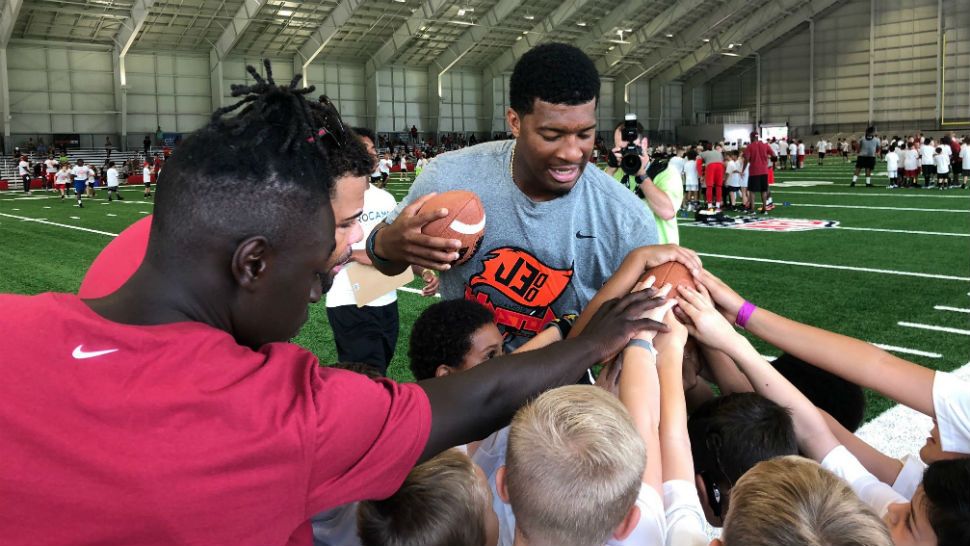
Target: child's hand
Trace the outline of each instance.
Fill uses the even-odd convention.
[[[681,286],[679,290],[680,296],[679,305],[683,312],[687,314],[691,320],[692,325],[688,327],[690,334],[702,343],[716,349],[724,351],[731,346],[738,335],[730,323],[715,308],[706,289],[701,285],[700,292]]]
[[[669,331],[656,337],[655,342],[655,347],[658,353],[662,354],[666,351],[674,349],[678,349],[682,350],[688,338],[688,329],[674,315],[673,311],[668,311],[665,316],[663,322],[668,326]]]
[[[691,270],[695,281],[700,286],[706,287],[706,292],[716,305],[718,309],[724,317],[729,323],[733,323],[736,319],[739,311],[743,305],[745,300],[729,286],[720,279],[706,270],[700,269]]]
[[[677,302],[671,298],[661,305],[645,312],[641,317],[662,323],[668,312]],[[634,292],[651,288],[656,279],[652,275],[648,279],[637,283],[634,288]],[[645,330],[638,333],[635,338],[651,341],[655,338],[657,331]],[[661,288],[656,294],[656,298],[666,299],[672,289],[672,285],[668,283]]]

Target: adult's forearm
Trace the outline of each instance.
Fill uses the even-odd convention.
[[[676,212],[669,196],[649,180],[645,180],[640,186],[646,198],[648,206],[654,214],[665,220],[669,220],[675,218]]]
[[[410,264],[383,259],[387,255],[381,244],[381,235],[380,231],[387,227],[387,223],[379,223],[374,229],[373,237],[375,237],[373,251],[373,256],[369,250],[368,257],[371,259],[372,265],[382,273],[388,276],[394,276],[403,272]]]
[[[419,382],[430,400],[433,418],[431,434],[422,456],[422,461],[448,448],[480,439],[506,425],[517,410],[531,398],[548,389],[576,382],[587,368],[607,356],[603,349],[586,339],[572,339],[529,352],[498,357],[464,372]]]

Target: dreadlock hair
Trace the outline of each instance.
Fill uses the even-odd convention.
[[[249,235],[266,236],[272,246],[285,246],[290,238],[299,236],[301,230],[292,227],[302,225],[328,203],[333,180],[327,148],[322,143],[323,138],[315,128],[317,120],[328,119],[336,112],[324,112],[324,105],[307,101],[304,96],[314,88],[297,88],[302,75],[295,75],[288,85],[277,85],[273,79],[270,62],[265,60],[265,79],[250,65],[247,70],[257,83],[250,85],[232,85],[232,96],[243,98],[235,104],[216,110],[208,124],[185,139],[171,156],[160,178],[147,258],[169,257],[180,260],[187,249],[198,247],[207,238],[221,249],[230,241],[234,244]],[[236,116],[226,116],[243,106]]]
[[[327,151],[330,161],[330,172],[334,179],[345,176],[353,176],[358,177],[370,175],[374,169],[376,160],[369,152],[357,133],[343,125],[339,114],[333,104],[326,95],[321,95],[318,102],[321,108],[313,110],[314,125],[321,128],[316,131],[321,143]]]
[[[510,80],[510,107],[521,116],[532,113],[535,99],[553,104],[576,105],[599,99],[600,87],[600,78],[593,62],[583,51],[572,45],[561,43],[545,43],[537,46],[524,54],[515,65]]]

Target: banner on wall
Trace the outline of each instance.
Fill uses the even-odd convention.
[[[724,143],[732,145],[732,149],[736,149],[736,146],[740,143],[750,142],[750,135],[753,130],[753,124],[725,124],[723,129]]]
[[[54,134],[52,138],[53,146],[60,148],[80,148],[80,138],[79,134]]]
[[[787,124],[772,125],[768,124],[766,125],[762,125],[761,130],[761,140],[766,141],[772,138],[779,139],[787,139],[789,133]]]
[[[177,145],[181,141],[182,137],[182,133],[163,133],[162,140],[162,144],[166,146],[173,147]]]

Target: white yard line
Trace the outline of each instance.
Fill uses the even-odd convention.
[[[4,213],[0,213],[0,216],[31,222],[60,227],[103,235],[115,237],[119,234],[87,228],[47,221],[42,219],[38,219],[14,215]]]
[[[882,210],[897,211],[909,211],[932,212],[959,213],[966,214],[970,214],[970,209],[938,209],[924,208],[902,207],[863,206],[859,205],[839,205],[819,204],[793,203],[787,206],[798,207],[838,208],[847,209]]]
[[[962,277],[946,275],[891,270],[848,266],[779,260],[763,258],[732,256],[728,255],[705,253],[698,253],[699,256],[705,257],[758,262],[800,266],[816,268],[852,271],[924,278],[970,282],[970,277]]]
[[[864,231],[922,235],[943,236],[966,237],[970,237],[970,233],[960,233],[938,232],[911,230],[904,230],[877,228],[863,228],[857,227],[835,226],[836,229],[855,231]],[[691,227],[708,227],[699,225],[693,220],[680,218],[677,225]],[[768,216],[764,218],[770,219]]]
[[[937,359],[942,358],[942,354],[918,350],[877,343],[870,343],[873,345],[883,350],[888,351],[905,354],[909,354],[931,358]]]
[[[955,199],[970,199],[970,195],[943,195],[932,193],[930,190],[925,193],[907,193],[902,191],[899,193],[864,193],[805,191],[796,190],[795,187],[787,188],[783,187],[778,189],[772,188],[772,195],[776,193],[790,195],[790,194],[807,195],[818,195],[834,197],[893,197],[916,198]]]
[[[397,289],[405,292],[417,294],[421,295],[422,291],[419,289],[412,288],[408,287],[401,287]],[[441,297],[440,294],[435,293],[434,297],[439,298]]]
[[[933,307],[936,310],[947,311],[963,313],[970,313],[970,309],[966,308],[960,308],[938,305]]]
[[[969,330],[933,325],[901,321],[896,324],[905,327],[928,330],[970,336],[970,330]]]
[[[883,453],[895,458],[900,458],[906,455],[918,453],[919,449],[923,446],[933,424],[930,418],[905,406],[897,405],[883,413],[864,425],[855,434]],[[970,380],[970,361],[950,374],[963,380]]]

